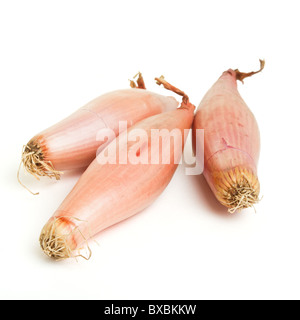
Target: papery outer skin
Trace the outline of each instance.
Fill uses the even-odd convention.
[[[56,170],[63,171],[87,167],[95,158],[98,148],[104,143],[97,140],[97,133],[102,129],[109,128],[113,130],[118,137],[119,133],[119,121],[127,121],[129,127],[141,120],[150,116],[163,112],[176,109],[178,107],[178,103],[175,98],[161,95],[142,89],[125,89],[107,93],[93,100],[65,119],[34,137],[31,141],[37,142],[42,149],[44,157],[43,161],[50,161]]]
[[[220,196],[220,181],[231,183],[235,181],[237,171],[239,175],[244,175],[243,171],[249,174],[249,179],[257,180],[257,167],[260,150],[260,135],[258,126],[254,116],[238,92],[235,74],[234,70],[229,70],[224,73],[205,95],[200,104],[196,112],[193,127],[193,146],[194,152],[196,147],[195,134],[195,129],[204,129],[204,175],[210,187],[221,203]],[[259,182],[255,181],[256,186],[259,190]],[[229,176],[224,178],[224,173]],[[234,173],[237,167],[239,169]]]
[[[81,232],[75,232],[68,238],[69,246],[73,251],[84,243],[84,239],[88,239],[98,233],[102,230],[115,224],[139,212],[151,204],[163,191],[169,183],[178,165],[179,159],[174,162],[174,154],[173,139],[171,139],[171,159],[170,164],[151,164],[150,159],[151,152],[150,150],[151,142],[141,148],[142,153],[144,148],[148,148],[149,164],[131,164],[129,158],[127,164],[108,164],[100,165],[96,158],[87,169],[77,183],[74,188],[48,222],[44,229],[53,223],[53,219],[57,219],[57,234],[68,234],[77,227]],[[194,105],[188,109],[184,108],[153,116],[138,123],[129,129],[127,133],[123,133],[115,140],[117,151],[120,147],[129,150],[135,142],[127,142],[127,137],[132,130],[139,129],[145,130],[150,138],[150,129],[166,129],[171,130],[175,128],[181,129],[182,137],[182,142],[179,146],[183,151],[185,140],[184,129],[191,129],[194,113]],[[101,152],[106,152],[108,146]],[[63,217],[61,223],[59,217]]]

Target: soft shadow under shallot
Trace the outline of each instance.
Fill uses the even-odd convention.
[[[224,216],[224,217],[231,216],[233,215],[229,214],[227,208],[220,204],[215,197],[212,192],[203,175],[196,175],[190,176],[191,182],[194,186],[194,188],[196,195],[199,199],[199,202],[201,206],[205,205],[209,210],[210,211],[216,214]]]

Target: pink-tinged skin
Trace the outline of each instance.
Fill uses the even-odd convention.
[[[222,75],[206,94],[197,109],[193,125],[193,148],[196,149],[195,132],[196,129],[204,129],[204,176],[210,187],[217,198],[222,204],[232,209],[237,203],[233,205],[223,198],[223,193],[242,185],[245,178],[254,191],[255,197],[259,194],[259,183],[257,177],[257,167],[260,150],[260,137],[258,125],[254,116],[240,95],[237,89],[237,78],[241,73],[237,70],[230,69],[222,74]]]
[[[109,128],[114,131],[116,136],[119,136],[119,121],[127,121],[129,127],[141,120],[150,116],[178,108],[178,103],[175,98],[161,95],[145,90],[136,88],[114,91],[103,95],[93,100],[65,119],[35,136],[31,141],[32,144],[38,144],[42,150],[44,162],[50,162],[56,171],[61,171],[70,170],[87,167],[95,158],[97,151],[107,141],[97,141],[97,133],[102,129]]]
[[[67,258],[74,255],[73,251],[85,244],[85,239],[89,239],[103,230],[141,211],[152,203],[163,191],[169,183],[178,165],[179,159],[174,160],[174,142],[183,151],[186,136],[183,130],[191,128],[194,115],[194,106],[188,102],[183,104],[179,109],[156,115],[141,121],[122,134],[112,143],[117,143],[114,150],[127,149],[129,155],[130,151],[137,142],[128,141],[128,137],[138,129],[146,130],[148,138],[148,143],[143,144],[136,152],[142,156],[147,148],[149,162],[145,164],[133,164],[128,157],[127,164],[120,164],[118,156],[115,164],[101,164],[95,159],[82,176],[71,192],[63,202],[45,226],[41,234],[40,242],[43,249],[50,256],[56,258]],[[181,130],[182,141],[171,140],[170,164],[162,164],[161,160],[158,164],[151,164],[151,129],[167,129],[171,132],[175,127]],[[49,234],[55,235],[56,239],[65,239],[65,245],[69,250],[60,249],[58,257],[53,249],[47,250],[45,243],[51,243]],[[160,157],[167,151],[160,149]],[[119,155],[117,150],[111,157],[115,160],[115,153]],[[109,145],[101,153],[107,152]]]

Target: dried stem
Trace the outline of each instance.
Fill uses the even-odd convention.
[[[187,94],[181,90],[175,87],[166,81],[163,75],[159,78],[155,78],[157,84],[159,85],[163,85],[165,89],[169,90],[183,97],[183,101],[186,105],[189,101],[189,98]]]
[[[138,76],[138,80],[137,78],[136,82],[133,80],[128,80],[130,81],[130,85],[132,88],[145,89],[146,89],[145,83],[142,75],[141,72],[139,72],[132,78],[136,79]]]
[[[260,69],[258,71],[246,73],[240,72],[238,69],[234,70],[234,71],[236,75],[236,79],[242,81],[240,82],[244,83],[244,79],[260,72],[264,69],[265,63],[265,61],[260,59],[259,62],[260,60]]]

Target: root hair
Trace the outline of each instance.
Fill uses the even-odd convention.
[[[74,258],[81,257],[88,261],[91,257],[92,253],[90,248],[87,243],[88,239],[86,239],[78,226],[76,226],[69,232],[65,234],[61,231],[65,230],[65,227],[61,228],[59,226],[64,225],[66,220],[70,226],[75,224],[69,219],[73,219],[79,221],[84,221],[73,217],[65,217],[61,216],[59,217],[55,217],[49,222],[46,225],[43,229],[40,236],[39,241],[42,249],[47,256],[56,260],[63,260],[69,258]],[[81,249],[78,249],[78,254],[74,254],[74,250],[70,246],[68,240],[75,232],[79,232],[83,239],[86,244],[86,247],[89,255],[85,256],[80,253]]]
[[[223,199],[226,204],[227,207],[229,207],[228,212],[232,214],[243,209],[252,207],[259,202],[259,196],[257,190],[253,188],[246,178],[245,177],[242,181],[237,183],[227,190],[223,195]]]
[[[44,155],[42,149],[39,144],[31,141],[25,146],[23,146],[21,163],[18,170],[17,177],[20,184],[31,193],[36,196],[39,193],[34,193],[20,181],[20,174],[21,166],[23,165],[26,171],[34,176],[39,181],[39,177],[46,176],[50,178],[54,178],[59,181],[61,176],[62,172],[55,170],[51,162],[52,161],[44,161]]]

